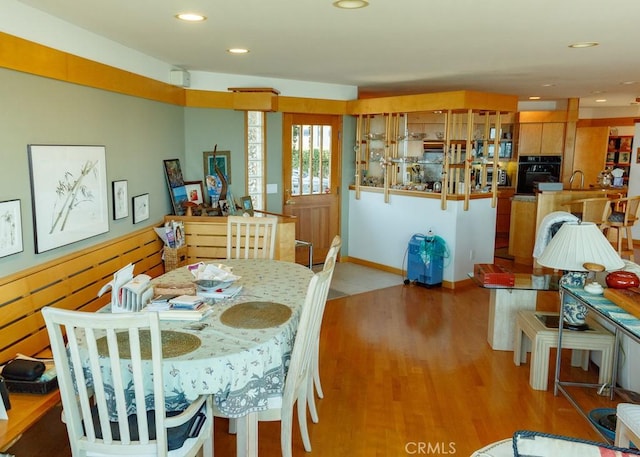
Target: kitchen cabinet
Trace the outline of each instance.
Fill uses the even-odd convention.
[[[510,228],[511,206],[511,200],[515,193],[515,188],[503,188],[498,191],[498,196],[496,216],[496,238],[501,238],[508,239]]]
[[[531,155],[562,155],[564,150],[565,123],[552,122],[550,123],[523,123],[519,125],[518,155],[522,156]]]
[[[510,219],[510,232],[508,253],[514,257],[514,262],[519,264],[528,265],[533,265],[533,260],[532,254],[535,242],[535,235],[536,231],[535,218],[537,205],[535,196],[514,196],[512,200]]]

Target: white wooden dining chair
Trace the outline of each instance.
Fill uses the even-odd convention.
[[[307,393],[313,374],[313,357],[324,311],[332,274],[333,266],[329,266],[329,268],[314,275],[309,284],[305,301],[302,309],[290,362],[286,376],[281,408],[262,411],[258,414],[258,421],[264,421],[281,420],[281,451],[283,457],[292,457],[292,447],[293,409],[297,403],[298,421],[304,447],[307,452],[311,452],[311,444],[308,432],[306,412],[307,408]]]
[[[315,346],[319,333],[331,279],[333,267],[331,258],[327,269],[315,274],[309,283],[297,330],[288,370],[285,379],[281,408],[268,409],[258,413],[258,421],[281,421],[281,452],[283,457],[292,457],[293,407],[297,405],[298,422],[304,447],[307,452],[311,452],[311,446],[307,424],[307,389],[312,388],[313,376],[313,357]],[[236,429],[235,419],[231,419],[229,427],[229,433],[235,433]],[[217,415],[224,417],[218,410]],[[252,443],[256,448],[258,443]]]
[[[314,391],[322,399],[324,395],[321,384],[319,367],[320,327],[318,331],[317,339],[314,351],[312,365],[312,375],[309,380],[308,397],[308,403],[310,415],[314,423],[318,423],[319,419],[316,409]],[[341,237],[337,234],[333,239],[325,259],[323,270],[331,270],[329,282],[331,282],[337,259],[341,246]],[[329,289],[326,290],[328,295]],[[327,298],[325,296],[325,304]]]
[[[277,217],[272,217],[227,216],[227,259],[243,259],[254,258],[273,259],[275,254],[275,243],[277,224]]]
[[[81,312],[45,307],[42,311],[51,343],[71,450],[73,457],[88,456],[120,456],[124,455],[147,456],[188,457],[195,456],[202,449],[205,456],[213,456],[213,416],[211,396],[202,395],[181,413],[166,413],[162,369],[162,345],[158,314],[145,312],[113,314]],[[145,379],[152,383],[151,392],[145,390]]]

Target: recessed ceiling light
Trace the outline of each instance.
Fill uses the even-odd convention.
[[[333,2],[333,6],[344,9],[356,9],[365,7],[369,5],[368,0],[338,0]]]
[[[603,103],[607,101],[607,99],[596,99],[595,102],[598,103]]]
[[[529,100],[539,100],[542,98],[539,96],[531,96],[530,95]]]
[[[574,43],[569,45],[570,48],[587,48],[597,46],[600,44],[597,42],[577,42],[579,43]]]
[[[630,85],[637,84],[638,81],[624,81],[619,84],[623,85]]]
[[[200,22],[206,20],[206,17],[200,14],[194,13],[181,13],[174,16],[177,18],[184,21],[191,22]]]
[[[227,52],[231,54],[245,54],[249,52],[249,50],[244,48],[229,48],[231,49],[227,49]]]
[[[545,83],[547,84],[542,84],[542,87],[553,87],[556,85],[552,83]]]

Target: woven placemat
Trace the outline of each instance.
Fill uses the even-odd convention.
[[[287,321],[291,315],[291,309],[286,305],[270,302],[258,302],[247,302],[235,305],[226,310],[221,314],[220,319],[223,324],[228,326],[237,328],[256,329],[274,327]]]
[[[201,340],[196,336],[191,334],[169,330],[163,330],[161,333],[162,353],[164,358],[170,358],[179,356],[193,351],[201,346]],[[140,337],[141,353],[142,359],[149,360],[151,359],[150,331],[146,330],[140,330]],[[129,354],[130,350],[128,332],[120,332],[116,334],[121,354]],[[102,356],[108,356],[108,349],[106,337],[102,337],[97,340],[98,353]]]

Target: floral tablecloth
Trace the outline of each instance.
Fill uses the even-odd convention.
[[[200,346],[191,352],[164,361],[165,400],[169,411],[181,410],[201,394],[213,394],[215,403],[222,413],[230,417],[240,417],[249,413],[268,409],[269,398],[278,400],[282,395],[284,379],[295,337],[300,311],[305,299],[307,287],[313,273],[307,268],[295,263],[271,260],[225,260],[218,262],[233,268],[233,273],[242,277],[235,283],[243,286],[241,292],[231,299],[216,300],[212,313],[197,323],[201,329],[191,321],[161,321],[161,329],[193,334],[201,340]],[[231,306],[249,301],[272,302],[285,305],[292,309],[291,317],[281,325],[262,329],[246,329],[227,326],[220,321],[220,315]],[[152,282],[166,284],[182,284],[193,280],[191,273],[184,266],[156,278]],[[153,377],[149,376],[149,393]]]

